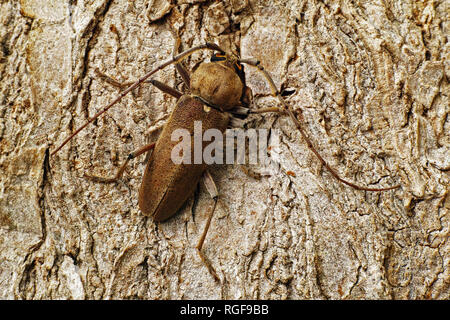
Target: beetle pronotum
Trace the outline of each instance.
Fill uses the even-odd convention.
[[[51,154],[55,154],[69,141],[89,124],[108,110],[131,91],[139,86],[158,71],[174,63],[188,90],[186,94],[155,80],[150,80],[151,83],[164,92],[176,97],[178,101],[156,143],[151,143],[131,153],[113,178],[107,178],[88,176],[86,177],[99,182],[114,182],[121,178],[126,166],[130,160],[153,149],[146,167],[139,194],[139,207],[143,214],[151,217],[156,221],[163,221],[174,215],[193,192],[197,184],[202,177],[214,203],[197,246],[199,254],[213,276],[218,279],[214,270],[205,258],[201,251],[218,199],[218,192],[205,163],[197,164],[176,164],[169,159],[171,151],[176,143],[171,140],[171,134],[175,129],[183,128],[193,132],[193,125],[195,121],[202,121],[203,129],[213,128],[225,131],[235,113],[247,114],[251,111],[246,107],[248,95],[242,63],[257,68],[269,84],[273,95],[277,98],[283,108],[274,108],[260,109],[254,113],[271,112],[285,112],[293,122],[310,149],[331,174],[339,181],[356,189],[367,191],[385,191],[397,188],[401,185],[383,188],[371,188],[358,185],[341,178],[337,172],[331,168],[321,155],[317,152],[294,113],[293,108],[284,100],[270,76],[256,59],[242,59],[232,54],[227,53],[215,44],[208,42],[177,54],[150,71],[123,91],[111,102],[61,143]],[[210,62],[202,62],[191,75],[179,62],[199,50],[207,50],[218,51],[212,57]]]

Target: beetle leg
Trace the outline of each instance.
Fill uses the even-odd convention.
[[[94,181],[96,182],[107,183],[112,183],[118,181],[122,176],[129,161],[155,148],[155,143],[151,143],[151,144],[146,145],[135,151],[129,154],[126,160],[122,166],[119,169],[117,173],[114,177],[108,178],[97,176],[92,175],[84,174],[84,177]]]
[[[182,93],[176,89],[165,84],[157,80],[150,80],[147,82],[149,82],[160,90],[178,99],[179,98],[184,94]]]
[[[400,187],[402,185],[396,185],[391,187],[381,188],[374,188],[357,185],[342,178],[340,176],[326,161],[319,153],[315,148],[307,134],[303,128],[301,121],[302,121],[302,116],[300,112],[300,122],[295,115],[293,108],[288,104],[286,102],[277,88],[272,78],[269,74],[263,67],[258,60],[252,59],[242,59],[239,63],[244,63],[254,67],[258,69],[263,75],[269,84],[273,96],[276,97],[283,107],[284,110],[288,115],[291,119],[305,141],[308,147],[316,156],[325,168],[332,174],[334,178],[341,182],[358,190],[369,191],[386,191],[395,189]]]
[[[248,108],[244,106],[238,106],[229,111],[232,115],[237,117],[244,118],[248,116],[251,112],[252,111]]]
[[[229,128],[233,128],[238,127],[238,128],[243,127],[246,121],[241,118],[245,115],[252,114],[273,113],[287,114],[287,112],[281,108],[275,107],[270,107],[252,110],[251,109],[247,109],[248,111],[245,111],[245,108],[239,107],[240,108],[235,110],[237,111],[232,110],[230,113],[232,116],[229,124]],[[246,114],[242,113],[246,112]]]
[[[206,170],[203,176],[203,181],[207,190],[212,198],[213,198],[214,202],[213,206],[209,214],[204,230],[200,239],[196,247],[198,253],[201,259],[205,264],[208,268],[209,271],[216,281],[219,281],[219,279],[216,272],[209,261],[205,256],[202,251],[202,247],[208,231],[210,226],[211,221],[218,201],[218,191],[216,186],[208,170]]]
[[[183,81],[186,86],[186,88],[190,89],[190,77],[189,73],[185,67],[183,65],[181,61],[177,63],[176,62],[175,67],[177,71],[180,75]],[[179,51],[181,40],[179,36],[174,34],[174,36],[176,40],[175,45],[173,51],[173,57],[175,57],[179,52]]]
[[[280,113],[286,113],[286,111],[281,108],[277,107],[268,107],[266,108],[257,109],[253,110],[250,110],[250,113],[254,114],[271,113],[269,112]]]
[[[150,80],[145,81],[145,83],[149,83],[153,85],[163,92],[168,94],[178,99],[178,98],[182,96],[182,93],[176,89],[169,86],[157,80],[152,79]],[[108,83],[114,86],[122,89],[128,87],[136,81],[122,82],[121,82],[106,74],[101,71],[97,68],[95,72]]]

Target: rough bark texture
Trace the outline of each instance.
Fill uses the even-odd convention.
[[[449,184],[450,152],[449,87],[449,1],[280,1],[246,0],[206,1],[197,0],[65,1],[10,0],[0,2],[0,298],[17,299],[66,298],[83,299],[128,298],[151,299],[211,298],[252,299],[450,299]],[[130,152],[156,138],[159,131],[176,100],[145,84],[76,137],[52,159],[46,154],[119,93],[120,89],[104,80],[97,70],[123,82],[134,80],[171,55],[174,39],[171,29],[181,36],[183,50],[209,39],[245,57],[256,56],[273,76],[277,87],[291,94],[285,98],[294,108],[303,110],[305,128],[319,151],[342,176],[363,185],[386,186],[401,183],[401,189],[382,193],[357,191],[336,181],[308,149],[288,117],[275,115],[251,116],[249,127],[279,129],[282,134],[279,147],[281,173],[257,180],[248,177],[236,165],[213,166],[212,173],[222,197],[204,247],[221,280],[221,284],[214,281],[194,250],[212,203],[202,185],[177,216],[160,225],[138,212],[137,193],[145,163],[142,158],[132,162],[121,184],[103,185],[82,178],[85,172],[111,176]],[[247,82],[255,96],[255,107],[277,105],[260,75],[247,67]],[[180,78],[171,66],[154,77],[181,89]],[[185,62],[190,68],[210,56],[210,52],[199,52]]]

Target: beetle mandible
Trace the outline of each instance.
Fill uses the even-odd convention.
[[[60,144],[50,155],[56,154],[61,148],[90,123],[108,110],[126,95],[144,82],[148,81],[162,91],[176,97],[178,101],[156,143],[149,144],[131,153],[113,178],[107,178],[84,175],[97,182],[114,182],[121,178],[129,161],[153,149],[146,166],[139,194],[139,207],[143,214],[152,217],[155,222],[163,221],[173,216],[193,193],[202,176],[204,183],[214,202],[205,225],[204,230],[196,247],[201,258],[215,279],[219,279],[214,269],[201,251],[218,199],[218,192],[205,163],[197,164],[174,163],[170,158],[172,149],[177,143],[171,140],[172,131],[180,128],[185,129],[192,133],[194,129],[194,121],[201,121],[203,130],[214,128],[224,132],[236,115],[245,116],[250,113],[277,112],[287,114],[291,119],[310,149],[333,176],[341,182],[359,190],[370,191],[385,191],[399,188],[400,185],[383,188],[371,188],[358,185],[341,178],[316,150],[290,105],[286,103],[271,77],[256,59],[241,59],[235,55],[227,53],[214,43],[207,42],[177,54],[146,74],[123,91],[110,103],[91,118]],[[243,64],[257,68],[269,84],[273,96],[277,97],[282,107],[253,110],[248,109],[249,90],[246,86]],[[173,64],[180,74],[188,90],[186,94],[155,80],[146,80],[158,71]],[[210,62],[202,62],[191,75],[180,62],[198,50],[215,50]]]

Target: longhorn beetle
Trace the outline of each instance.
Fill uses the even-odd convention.
[[[176,164],[170,159],[171,151],[176,143],[171,140],[171,134],[175,129],[183,128],[193,132],[194,121],[201,121],[204,129],[217,128],[223,133],[236,115],[246,115],[250,113],[277,112],[286,113],[291,119],[310,149],[331,174],[339,181],[359,190],[370,191],[385,191],[397,188],[401,185],[383,188],[371,188],[357,185],[342,178],[328,164],[314,147],[294,113],[292,107],[286,103],[270,76],[256,59],[241,59],[235,55],[227,53],[215,44],[207,42],[205,44],[194,47],[178,54],[176,48],[172,58],[164,62],[146,74],[123,91],[112,101],[66,139],[50,155],[56,154],[61,148],[90,123],[104,113],[131,91],[139,86],[158,71],[174,63],[188,89],[188,93],[183,93],[156,80],[149,80],[149,82],[164,92],[176,97],[178,101],[156,143],[151,143],[131,153],[113,178],[107,178],[84,175],[97,182],[114,182],[120,179],[129,161],[153,149],[153,151],[147,163],[139,193],[139,207],[143,214],[152,217],[155,222],[163,221],[174,215],[191,195],[202,176],[206,187],[214,202],[209,214],[202,234],[196,247],[201,258],[217,281],[217,274],[201,251],[218,199],[218,192],[205,163],[199,164]],[[257,68],[269,84],[273,95],[277,98],[283,108],[269,108],[251,111],[247,106],[249,89],[245,86],[244,64]],[[206,50],[217,51],[212,55],[211,62],[202,62],[191,76],[180,62],[198,50]]]

